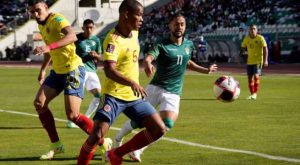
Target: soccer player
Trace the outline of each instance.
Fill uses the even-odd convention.
[[[248,54],[247,61],[247,68],[248,84],[251,95],[246,99],[252,100],[256,100],[257,98],[257,94],[260,82],[260,78],[261,72],[263,66],[266,67],[268,66],[268,52],[267,45],[265,40],[262,36],[257,33],[258,31],[257,26],[253,24],[249,28],[249,35],[244,38],[241,45],[241,49],[240,53],[242,56],[247,49]]]
[[[94,24],[93,20],[89,19],[85,19],[87,20],[84,20],[82,30],[84,31],[81,33],[77,34],[77,39],[79,39],[75,42],[76,48],[76,53],[81,57],[85,67],[86,73],[84,81],[84,85],[88,91],[92,93],[94,97],[92,101],[91,101],[87,110],[85,114],[88,118],[89,117],[91,116],[93,112],[95,112],[99,104],[101,88],[101,85],[98,77],[96,72],[97,68],[96,63],[101,60],[102,47],[101,46],[100,40],[97,36],[93,35],[94,28]],[[70,121],[67,122],[67,127],[72,128],[77,127],[75,124]]]
[[[122,164],[122,157],[128,153],[143,147],[153,142],[161,137],[166,131],[166,127],[158,114],[152,106],[142,98],[147,95],[143,87],[139,85],[139,66],[138,62],[140,50],[138,39],[138,30],[141,26],[143,21],[143,6],[137,0],[124,0],[119,7],[119,20],[116,27],[111,30],[107,35],[103,44],[104,52],[103,56],[104,64],[104,70],[106,77],[103,85],[102,92],[103,95],[99,106],[94,117],[94,128],[91,134],[84,143],[81,149],[77,164],[80,165],[87,165],[92,158],[100,140],[105,136],[109,129],[121,112],[122,112],[140,126],[145,128],[126,143],[119,147],[109,151],[106,154],[106,160],[113,165],[118,165]]]
[[[208,74],[217,70],[217,66],[214,64],[206,68],[198,65],[190,59],[194,48],[193,42],[184,37],[186,26],[186,22],[185,18],[182,14],[178,13],[170,17],[169,25],[170,35],[167,37],[157,41],[153,48],[149,50],[144,60],[144,64],[146,75],[150,78],[154,73],[154,76],[150,83],[146,88],[148,95],[146,98],[154,107],[160,107],[160,115],[168,130],[172,129],[173,126],[178,117],[179,111],[180,97],[182,90],[184,74],[187,68],[200,73],[204,73]],[[133,121],[127,121],[122,128],[117,134],[115,138],[115,145],[120,146],[122,142],[123,137],[139,126]],[[133,152],[128,155],[135,161],[141,162],[140,156],[144,148]],[[155,60],[156,62],[156,69],[152,63]]]
[[[38,46],[33,50],[33,53],[39,55],[44,55],[44,60],[42,64],[38,78],[40,85],[40,87],[37,93],[34,101],[34,105],[40,120],[50,139],[51,143],[49,151],[41,156],[40,159],[45,160],[52,159],[54,155],[64,152],[64,147],[59,138],[55,125],[54,118],[48,106],[51,101],[64,90],[65,111],[68,119],[75,123],[88,134],[93,130],[93,122],[88,118],[86,116],[79,113],[80,106],[83,96],[83,83],[85,75],[85,70],[81,58],[76,55],[74,41],[77,40],[76,35],[71,27],[69,23],[63,15],[56,13],[51,13],[48,8],[47,4],[42,0],[28,0],[28,9],[32,16],[37,21],[39,30],[46,45]],[[49,65],[50,61],[52,61],[52,69],[46,80],[45,78],[47,66]]]

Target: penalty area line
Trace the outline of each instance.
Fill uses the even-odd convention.
[[[300,159],[291,158],[279,156],[275,156],[267,154],[251,151],[235,149],[226,148],[214,146],[207,145],[196,143],[186,141],[178,139],[173,138],[163,137],[162,139],[166,141],[173,142],[186,145],[195,147],[204,148],[215,150],[223,151],[228,152],[239,153],[256,156],[265,158],[273,160],[283,161],[296,163],[300,163]],[[0,109],[0,112],[7,113],[22,115],[29,116],[38,117],[38,115],[34,114],[9,110],[4,110]],[[57,121],[62,122],[66,122],[68,121],[64,119],[54,118]],[[112,127],[110,129],[115,130],[119,130],[121,129],[116,127]],[[135,130],[134,133],[137,133]]]

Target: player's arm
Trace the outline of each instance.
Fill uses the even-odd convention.
[[[96,43],[96,50],[95,51],[91,51],[89,54],[91,55],[89,56],[92,56],[96,63],[96,60],[98,62],[102,60],[102,53],[101,48],[102,50],[101,45],[100,39],[97,38]]]
[[[191,60],[190,59],[187,65],[187,68],[194,71],[201,73],[205,73],[208,74],[216,71],[217,69],[217,65],[215,64],[210,65],[208,68],[206,68],[196,64],[196,63]]]
[[[263,48],[263,54],[264,62],[264,66],[267,67],[268,65],[268,50],[266,46],[264,47]]]
[[[115,61],[111,61],[105,60],[103,64],[104,64],[104,72],[107,78],[108,78],[118,83],[123,85],[130,86],[132,89],[135,95],[139,97],[140,96],[144,98],[147,95],[143,87],[138,84],[134,81],[124,76],[118,71],[116,69],[116,65]]]
[[[42,64],[41,67],[40,72],[38,78],[39,84],[42,85],[45,79],[46,73],[47,68],[51,60],[51,56],[47,53],[44,54],[44,59]]]
[[[144,65],[144,70],[147,76],[147,77],[151,77],[155,71],[155,68],[153,64],[152,65],[152,60],[153,62],[154,58],[151,54],[147,54],[145,58],[143,63]]]
[[[245,55],[246,47],[241,47],[240,52],[240,56],[244,56]]]
[[[101,53],[97,53],[96,51],[92,51],[89,53],[92,58],[93,56],[93,60],[94,59],[97,61],[101,61],[101,57],[102,57]]]
[[[61,31],[64,35],[64,37],[59,40],[48,45],[39,46],[34,49],[34,54],[40,55],[44,53],[49,53],[51,50],[59,48],[67,45],[76,41],[77,41],[76,33],[74,31],[71,27],[72,26],[65,26]]]

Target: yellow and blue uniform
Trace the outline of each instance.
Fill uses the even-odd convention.
[[[254,38],[249,37],[251,36],[246,36],[243,41],[241,47],[243,48],[247,48],[248,53],[247,64],[247,74],[250,75],[261,74],[262,67],[263,61],[263,48],[268,46],[267,45],[265,40],[262,35],[258,35]]]
[[[76,55],[76,48],[74,43],[70,44],[50,51],[50,55],[52,60],[52,66],[54,71],[58,74],[64,74],[68,72],[73,70],[79,66],[83,66],[82,61],[80,57]],[[40,24],[39,25],[38,27],[42,36],[43,39],[47,46],[48,45],[55,42],[56,42],[64,37],[64,35],[61,31],[61,30],[66,27],[71,25],[70,24],[66,18],[62,15],[57,13],[52,13],[48,18],[45,24],[44,25]]]
[[[262,35],[258,35],[254,38],[250,38],[250,36],[246,36],[243,41],[241,46],[244,48],[247,48],[248,56],[247,63],[248,65],[261,64],[263,63],[263,48],[268,46],[267,45],[265,40]]]
[[[65,46],[55,49],[51,50],[49,53],[51,57],[52,63],[52,68],[53,68],[44,83],[46,85],[57,90],[59,94],[63,89],[65,95],[74,95],[83,98],[84,93],[83,89],[83,85],[85,74],[85,72],[81,58],[75,53],[76,48],[74,42]],[[47,45],[56,42],[64,37],[64,34],[60,31],[64,28],[70,25],[66,18],[60,14],[54,13],[49,16],[44,24],[39,24],[39,29],[41,34],[44,41]]]
[[[104,52],[103,59],[105,61],[112,61],[116,62],[116,68],[121,74],[139,84],[139,67],[138,60],[139,56],[140,48],[138,40],[138,32],[133,30],[131,38],[126,38],[121,35],[114,29],[108,33],[107,37],[103,43],[103,48]],[[122,100],[131,101],[139,99],[139,98],[135,96],[130,86],[123,85],[116,82],[106,77],[104,84],[103,93],[108,94]]]
[[[123,85],[118,83],[111,79],[106,77],[102,90],[104,96],[102,102],[101,102],[94,118],[100,120],[105,121],[111,124],[114,122],[121,112],[140,125],[143,118],[151,115],[157,111],[150,105],[150,104],[139,97],[135,96],[130,86]],[[139,65],[138,63],[140,48],[138,40],[138,31],[132,31],[130,37],[125,37],[120,34],[116,29],[112,29],[107,35],[103,43],[103,48],[104,52],[103,57],[104,62],[115,62],[116,66],[115,69],[124,76],[138,83],[139,83]]]

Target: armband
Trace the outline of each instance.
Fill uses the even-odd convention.
[[[55,42],[53,43],[52,43],[49,45],[48,46],[50,50],[51,50],[55,49],[59,47],[57,43]]]

